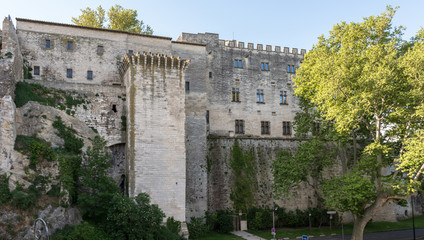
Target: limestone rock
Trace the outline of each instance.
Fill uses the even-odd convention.
[[[13,159],[13,152],[14,144],[16,136],[15,123],[15,105],[10,95],[5,95],[0,101],[0,174],[7,173],[10,169],[12,165]]]

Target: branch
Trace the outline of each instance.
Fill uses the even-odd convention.
[[[424,163],[420,168],[413,180],[416,181],[417,181],[417,180],[424,168]]]

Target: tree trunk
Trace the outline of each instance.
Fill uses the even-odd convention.
[[[352,237],[351,240],[363,240],[363,235],[364,229],[367,224],[371,218],[361,217],[355,216],[354,224],[352,233]]]

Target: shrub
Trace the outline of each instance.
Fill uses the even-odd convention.
[[[104,232],[99,228],[97,228],[93,226],[86,222],[82,222],[82,223],[73,226],[69,226],[67,225],[64,229],[58,230],[56,231],[54,235],[50,236],[50,240],[111,240],[111,238]]]
[[[84,143],[82,139],[78,138],[75,134],[75,130],[64,125],[64,124],[60,116],[56,116],[56,120],[53,123],[53,127],[58,130],[59,134],[58,136],[62,138],[64,141],[64,149],[68,152],[78,154],[80,154]]]
[[[35,203],[36,199],[35,195],[33,194],[26,193],[19,188],[17,187],[16,189],[12,191],[11,196],[12,194],[12,201],[11,201],[14,206],[20,209],[25,210],[29,208]]]
[[[189,238],[191,239],[195,239],[200,238],[206,235],[206,233],[208,233],[210,229],[209,229],[208,225],[203,222],[203,218],[201,218],[191,217],[190,223],[187,223],[187,225],[189,232]]]
[[[54,151],[51,147],[51,144],[42,139],[30,136],[18,135],[15,141],[14,149],[28,156],[30,161],[29,167],[35,170],[38,163],[43,160],[52,161],[56,159],[56,155]]]
[[[215,212],[216,216],[216,220],[214,230],[221,233],[228,233],[234,230],[233,223],[233,214],[231,211],[227,210],[219,210]]]
[[[11,193],[9,187],[9,181],[10,175],[8,178],[6,174],[2,174],[4,175],[0,175],[0,204],[3,204],[9,201],[11,197]]]
[[[248,216],[248,228],[254,230],[263,230],[272,228],[272,210],[267,208],[258,208],[254,207],[254,208],[249,209],[247,216]]]

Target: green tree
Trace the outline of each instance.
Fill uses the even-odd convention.
[[[153,29],[149,25],[145,25],[142,20],[137,19],[138,15],[137,10],[130,9],[126,9],[121,6],[116,4],[109,9],[107,13],[108,18],[106,18],[106,14],[104,9],[99,5],[96,9],[92,9],[88,7],[85,9],[81,9],[81,14],[78,18],[73,17],[72,22],[77,25],[98,28],[103,28],[115,30],[127,31],[133,33],[137,33],[151,35],[153,34]]]
[[[306,55],[302,65],[294,79],[296,95],[308,102],[317,112],[322,120],[332,125],[335,131],[344,138],[351,136],[351,144],[355,150],[358,145],[362,145],[361,151],[347,167],[344,175],[326,180],[321,189],[326,206],[342,211],[350,210],[354,216],[353,240],[362,239],[365,226],[386,202],[405,198],[416,189],[424,160],[422,152],[412,155],[417,151],[418,136],[421,132],[416,130],[422,129],[424,92],[423,82],[420,78],[424,61],[417,63],[415,56],[420,54],[422,42],[420,37],[415,38],[416,43],[405,43],[401,37],[403,28],[393,28],[391,22],[396,10],[389,6],[385,12],[379,16],[371,16],[358,23],[350,23],[342,22],[334,26],[328,37],[320,36],[316,45]],[[318,160],[326,162],[324,157],[313,151],[313,141],[304,159]],[[419,164],[400,164],[409,162],[407,154],[420,157]],[[399,171],[414,172],[410,174],[415,182],[404,178],[405,174]],[[339,141],[332,141],[333,147],[338,145]],[[389,170],[395,165],[399,166],[393,171]],[[355,142],[361,139],[361,143]],[[277,170],[274,174],[280,174]]]

